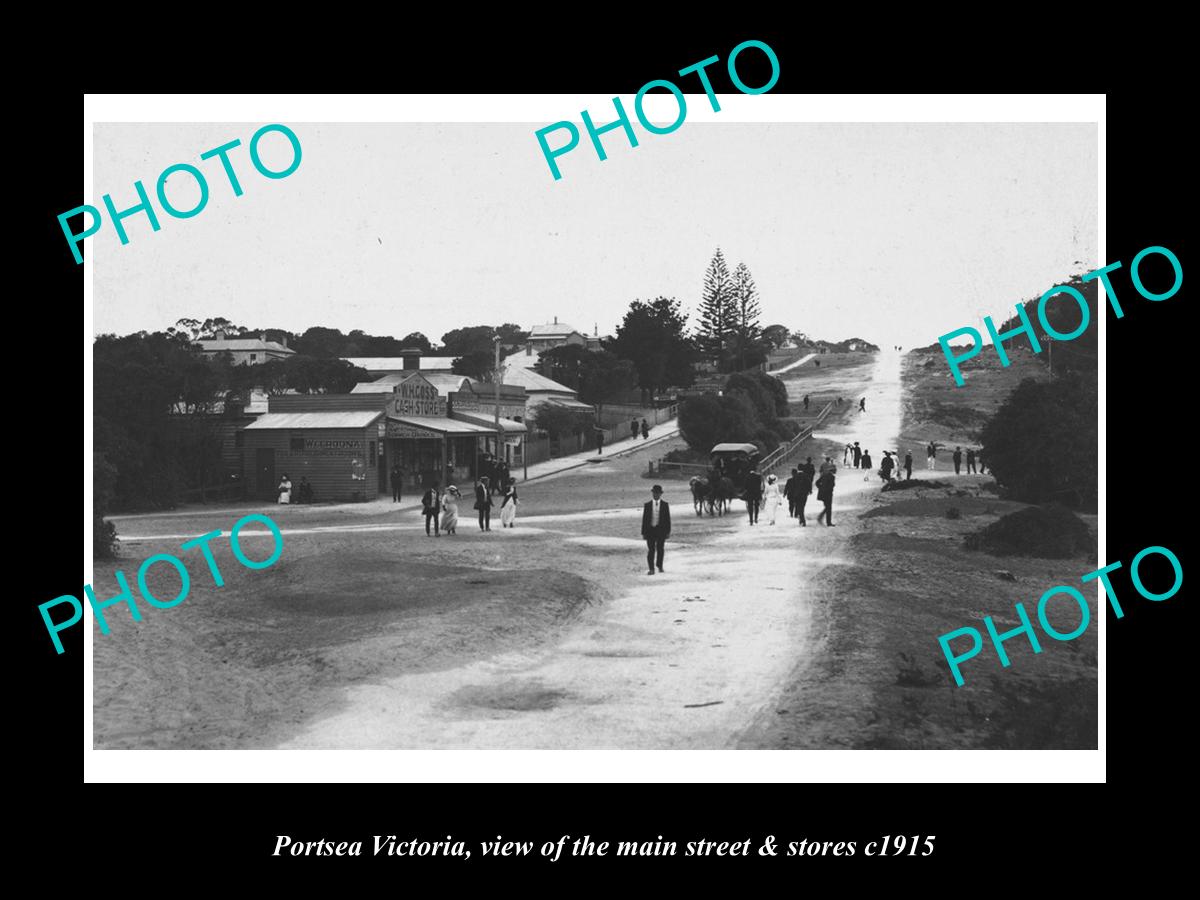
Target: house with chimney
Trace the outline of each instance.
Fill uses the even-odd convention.
[[[256,338],[244,336],[228,337],[223,329],[217,329],[212,338],[196,340],[193,345],[205,358],[212,358],[221,353],[229,353],[235,365],[259,365],[274,359],[286,359],[296,353],[288,347],[286,334],[282,338],[282,342],[269,341],[265,330]]]

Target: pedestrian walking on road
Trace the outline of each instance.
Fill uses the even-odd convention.
[[[986,466],[984,458],[984,452],[982,448],[977,452],[977,458],[979,469],[979,474],[986,474]]]
[[[936,443],[931,441],[927,446],[927,469],[931,471],[935,470],[936,466],[936,457],[937,447]]]
[[[504,496],[501,506],[501,519],[502,527],[515,527],[515,519],[518,502],[515,484],[510,484]]]
[[[763,494],[763,479],[758,471],[752,468],[746,477],[745,482],[744,493],[749,519],[751,525],[757,524],[760,507]]]
[[[602,456],[602,450],[604,442],[604,434],[603,430],[597,427],[593,426],[594,430],[597,454]]]
[[[647,420],[643,417],[641,424],[641,431],[643,439],[644,440],[648,439],[649,434],[650,430]]]
[[[880,476],[884,483],[887,484],[891,482],[892,472],[895,466],[895,461],[888,451],[884,451],[884,457],[881,463]]]
[[[905,480],[911,480],[913,463],[911,452],[906,452],[904,462],[904,467],[906,474]]]
[[[654,575],[656,566],[659,573],[663,572],[665,541],[670,537],[671,523],[669,502],[661,499],[663,488],[656,484],[651,489],[652,499],[644,504],[641,533],[647,544],[647,555],[648,575]]]
[[[631,433],[631,441],[637,438],[639,431],[639,425],[638,421],[635,417],[630,423]]]
[[[865,412],[865,397],[864,397],[860,399],[860,410],[861,412]]]
[[[844,449],[843,458],[843,465],[849,465],[851,455],[853,451],[853,447],[851,444],[847,444]]]
[[[456,529],[458,518],[458,505],[461,499],[461,494],[455,485],[449,485],[441,501],[441,530],[448,535],[456,534]]]
[[[852,454],[852,464],[855,469],[860,468],[862,455],[862,451],[859,446],[859,442],[855,441],[853,445]]]
[[[832,518],[832,503],[835,478],[833,472],[824,472],[817,481],[817,499],[825,505],[816,520],[820,523],[823,518],[827,526],[833,527]]]
[[[431,521],[433,526],[432,536],[440,537],[439,515],[440,516],[441,495],[438,489],[439,483],[435,480],[425,492],[422,498],[422,510],[425,521],[425,530],[428,537],[431,533],[430,527]]]
[[[475,502],[474,507],[478,512],[478,523],[481,531],[490,531],[490,511],[493,505],[490,490],[489,482],[487,476],[482,476],[477,483],[475,490]]]
[[[810,403],[810,397],[806,394],[803,398],[803,404],[805,411],[808,411]]]
[[[837,467],[830,456],[826,456],[820,468],[820,474],[824,474],[828,472],[836,473]],[[811,456],[806,466],[801,467],[801,471],[807,471],[811,478],[816,478],[816,470],[812,467]]]
[[[869,472],[872,468],[872,461],[868,450],[863,449],[861,460],[861,469],[865,470]]]
[[[769,525],[774,525],[778,509],[781,504],[781,496],[777,482],[777,476],[771,473],[767,478],[766,486],[764,490],[763,507]]]
[[[783,489],[783,495],[787,499],[789,511],[789,517],[795,517],[796,513],[796,498],[795,493],[799,485],[799,469],[795,467],[791,470],[791,475],[785,483]]]
[[[401,502],[402,498],[403,480],[404,473],[398,462],[392,466],[389,474],[393,497],[393,502]]]
[[[956,446],[956,447],[952,455],[952,459],[956,476],[960,473],[963,454],[962,456],[961,447]]]
[[[970,474],[976,474],[976,451],[972,448],[968,448],[966,456],[966,462],[967,472]]]
[[[813,481],[813,472],[806,468],[801,468],[798,474],[796,486],[793,490],[795,498],[796,511],[800,526],[806,526],[805,507],[808,498],[812,491]],[[832,467],[832,457],[826,457],[826,462]]]

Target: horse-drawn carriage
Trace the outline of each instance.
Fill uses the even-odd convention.
[[[744,499],[745,482],[748,475],[755,467],[759,454],[758,447],[749,443],[721,443],[713,447],[710,456],[711,466],[706,476],[697,475],[690,479],[695,511],[700,516],[706,508],[710,515],[723,515],[732,499]]]

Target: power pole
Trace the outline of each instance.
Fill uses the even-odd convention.
[[[500,457],[503,437],[500,425],[500,383],[502,375],[500,367],[500,347],[501,339],[498,334],[493,337],[494,349],[494,385],[495,415],[494,422],[497,433],[497,456]]]

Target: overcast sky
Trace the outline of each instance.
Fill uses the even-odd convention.
[[[93,205],[109,192],[119,210],[137,203],[132,184],[139,177],[152,197],[158,173],[175,162],[191,162],[207,174],[211,192],[207,208],[191,219],[172,219],[159,209],[161,231],[154,233],[141,213],[125,221],[131,243],[121,247],[109,222],[87,245],[95,260],[95,328],[98,333],[164,329],[182,317],[224,316],[239,324],[303,331],[314,324],[400,337],[417,330],[435,340],[452,328],[475,324],[567,322],[582,330],[612,333],[631,300],[673,295],[695,319],[704,273],[717,245],[730,264],[747,263],[760,289],[764,325],[778,322],[828,340],[859,336],[880,344],[923,345],[988,313],[1007,318],[1014,303],[1101,263],[1097,260],[1096,131],[1094,125],[1004,125],[690,124],[664,137],[639,133],[640,147],[631,150],[618,130],[604,136],[610,159],[598,161],[584,133],[580,147],[559,159],[564,178],[553,181],[532,133],[544,123],[521,125],[357,125],[289,123],[303,143],[302,165],[289,177],[270,181],[253,170],[246,149],[255,125],[96,125]],[[199,153],[236,138],[243,144],[230,154],[245,193],[235,198],[217,160],[199,161]],[[266,164],[281,169],[291,157],[285,138],[274,133],[261,143]],[[169,196],[180,209],[195,204],[194,181],[180,173],[169,180]]]

